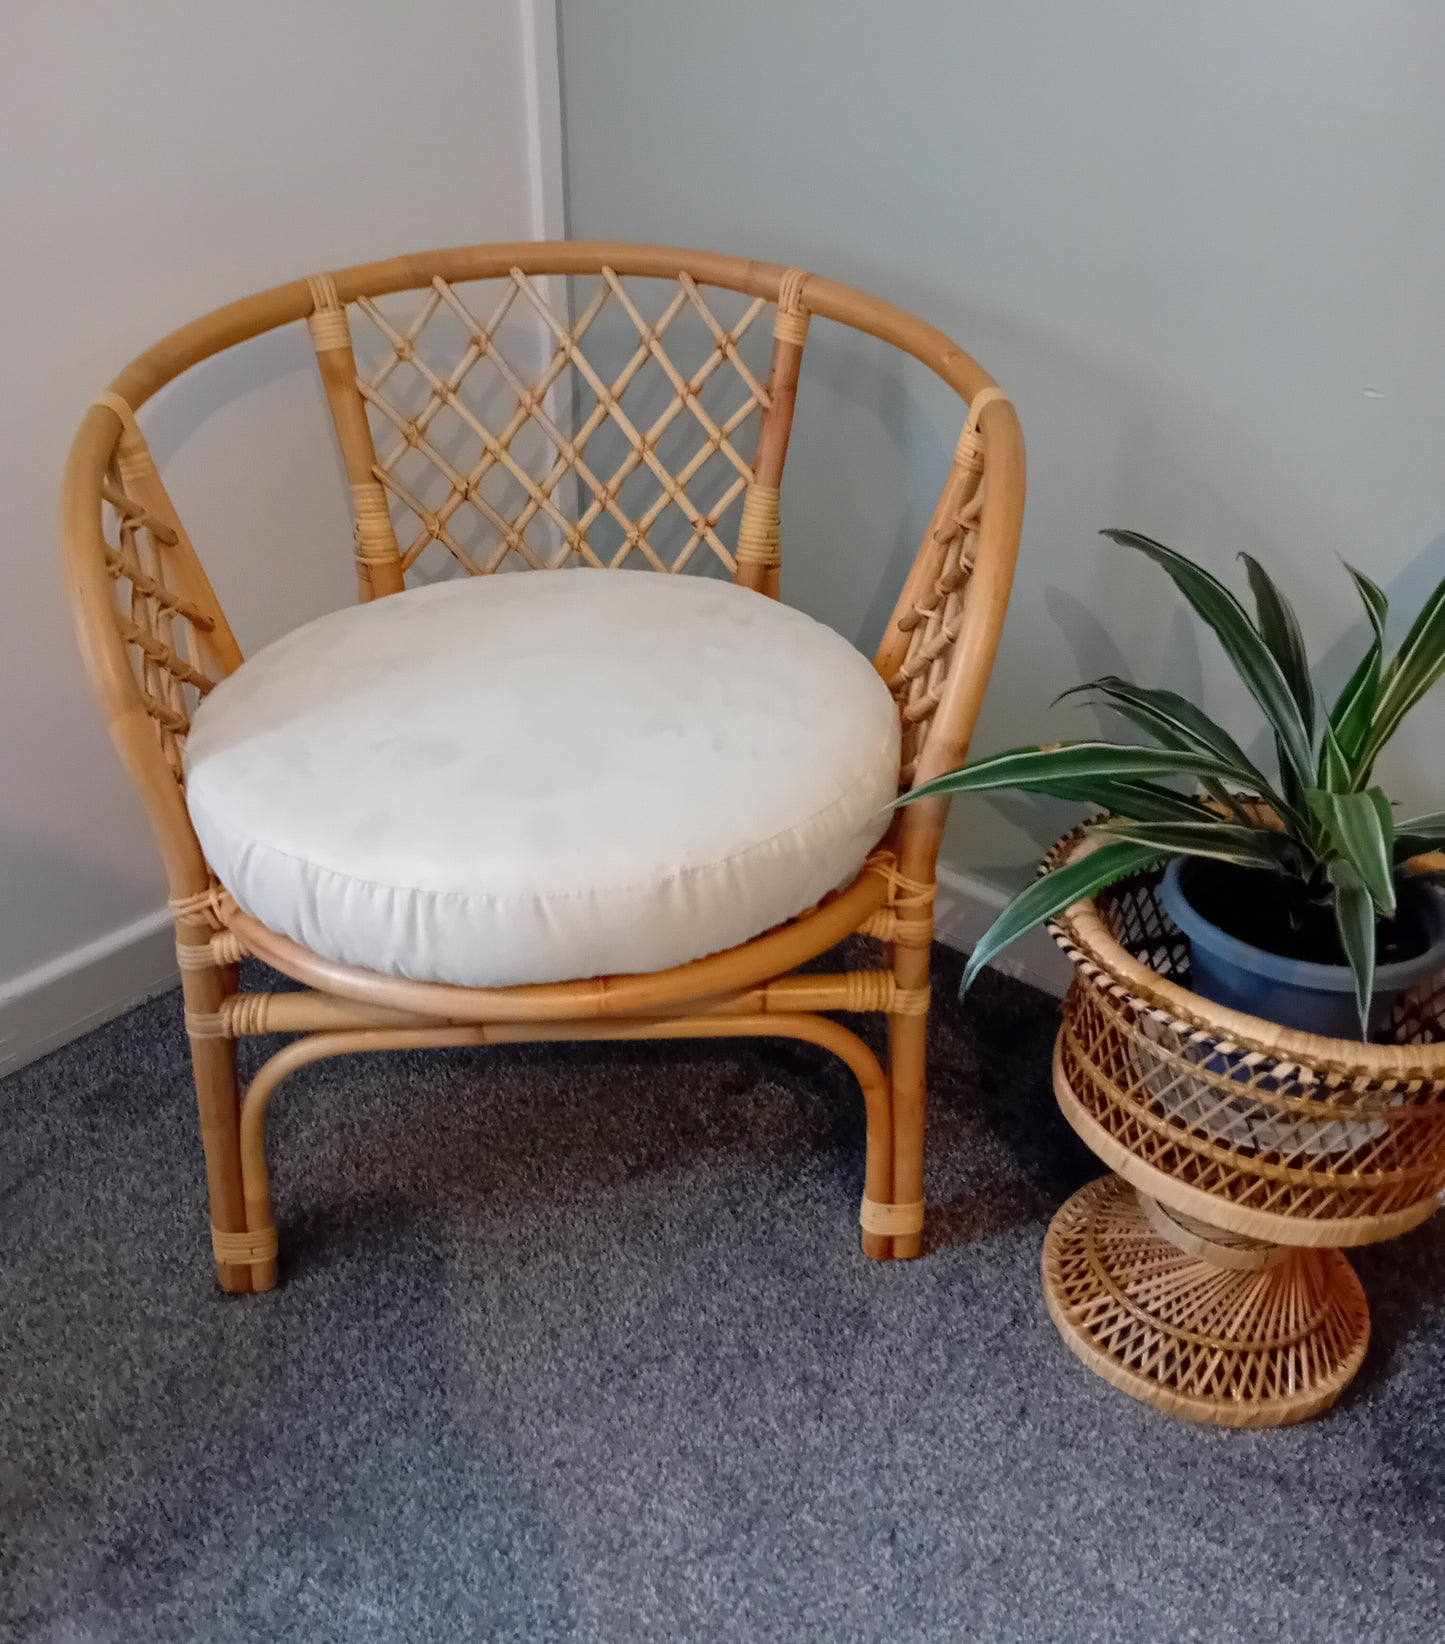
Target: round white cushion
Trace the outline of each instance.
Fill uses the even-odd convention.
[[[580,569],[480,577],[421,588],[319,618],[259,652],[213,691],[196,712],[186,748],[187,805],[211,868],[242,909],[322,956],[383,973],[468,986],[503,986],[661,969],[730,947],[789,919],[853,876],[884,830],[899,776],[899,726],[893,698],[868,661],[838,635],[800,612],[728,583],[691,576]]]

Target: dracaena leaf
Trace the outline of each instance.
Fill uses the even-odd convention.
[[[1104,845],[1037,878],[1015,896],[978,940],[965,969],[961,990],[965,992],[981,968],[1007,945],[1038,925],[1043,924],[1075,902],[1132,873],[1138,872],[1158,861],[1161,853],[1153,848],[1129,842],[1117,842]]]
[[[1394,658],[1384,671],[1372,722],[1357,761],[1357,781],[1366,781],[1373,762],[1408,712],[1445,673],[1445,580],[1441,581],[1422,607]]]
[[[1307,796],[1311,809],[1320,823],[1328,847],[1351,868],[1381,916],[1391,916],[1396,908],[1393,853],[1395,831],[1389,805],[1381,789],[1374,787],[1362,793],[1335,793],[1313,788]]]
[[[1372,641],[1335,702],[1329,717],[1329,727],[1336,737],[1340,751],[1352,767],[1352,786],[1356,777],[1367,779],[1368,771],[1360,769],[1356,763],[1370,731],[1379,699],[1383,666],[1384,626],[1388,611],[1388,603],[1382,591],[1370,578],[1347,564],[1346,568],[1359,594],[1372,628]]]
[[[1242,552],[1241,557],[1254,596],[1259,634],[1278,664],[1294,698],[1307,736],[1313,736],[1315,709],[1313,685],[1302,634],[1293,608],[1263,566],[1251,555]]]
[[[1214,819],[1214,814],[1201,802],[1155,783],[1136,781],[1094,779],[1086,783],[1061,782],[1039,791],[1056,798],[1092,805],[1120,816],[1148,820],[1206,821]]]
[[[1370,1005],[1373,994],[1376,953],[1376,911],[1372,897],[1352,865],[1341,858],[1329,864],[1335,922],[1341,945],[1352,972],[1362,1039],[1368,1037]]]
[[[1234,785],[1267,800],[1278,812],[1288,808],[1230,735],[1192,702],[1172,691],[1138,686],[1110,674],[1062,693],[1062,698],[1082,692],[1097,692],[1111,708],[1157,739],[1165,747],[1209,754],[1238,767]],[[1227,785],[1215,779],[1203,779],[1203,786],[1221,806],[1233,812],[1242,822],[1248,819]]]
[[[1382,654],[1379,640],[1374,640],[1339,695],[1329,717],[1328,727],[1353,770],[1372,726],[1379,697],[1382,672]]]
[[[1288,836],[1273,828],[1242,826],[1216,819],[1212,822],[1141,821],[1112,818],[1090,826],[1088,831],[1104,837],[1150,845],[1170,855],[1212,858],[1245,868],[1293,872],[1299,861],[1299,848]]]
[[[1195,705],[1177,693],[1163,689],[1138,686],[1115,675],[1107,675],[1065,691],[1058,700],[1088,691],[1104,696],[1108,704],[1157,736],[1165,745],[1208,754],[1239,767],[1242,784],[1260,779],[1259,774],[1234,739]]]
[[[1091,740],[1012,749],[975,762],[931,780],[899,797],[898,805],[935,795],[993,791],[1004,787],[1048,794],[1065,781],[1082,789],[1093,780],[1153,780],[1173,777],[1228,778],[1232,769],[1217,759],[1180,751]]]
[[[1385,623],[1388,615],[1388,601],[1383,591],[1371,578],[1346,562],[1345,567],[1359,594],[1372,627],[1375,638],[1383,648]]]
[[[1326,723],[1322,734],[1318,778],[1318,787],[1331,792],[1349,792],[1353,782],[1353,770],[1350,762],[1343,750],[1332,725]]]
[[[1285,674],[1238,599],[1216,578],[1174,550],[1137,533],[1108,529],[1102,533],[1117,542],[1141,552],[1165,569],[1197,614],[1213,629],[1234,667],[1263,710],[1276,736],[1286,795],[1292,799],[1312,782],[1315,768],[1311,739]]]
[[[1445,812],[1436,812],[1395,822],[1395,857],[1397,861],[1445,848]]]

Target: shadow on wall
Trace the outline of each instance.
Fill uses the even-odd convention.
[[[797,414],[783,489],[783,572],[785,597],[846,634],[869,655],[879,643],[946,477],[953,448],[966,413],[963,402],[923,366],[892,347],[822,320],[812,326],[803,359]],[[950,435],[943,431],[949,419],[957,424]]]
[[[1013,603],[973,748],[980,753],[1057,737],[1091,734],[1090,714],[1051,704],[1068,687],[1108,672],[1177,690],[1215,714],[1267,760],[1271,745],[1256,708],[1164,574],[1096,536],[1103,525],[1127,526],[1149,533],[1197,558],[1247,598],[1236,552],[1249,551],[1267,563],[1298,607],[1326,698],[1337,692],[1366,643],[1368,626],[1337,555],[1352,559],[1382,583],[1398,615],[1390,631],[1397,642],[1445,567],[1445,537],[1435,536],[1400,570],[1401,546],[1380,540],[1349,541],[1317,466],[1318,446],[1301,437],[1321,413],[1301,410],[1299,425],[1276,431],[1250,396],[1210,400],[1205,388],[1183,400],[1114,359],[1091,356],[1073,341],[1001,308],[979,304],[913,272],[859,261],[847,275],[910,307],[965,343],[995,374],[1019,407],[1029,458],[1029,497]],[[1021,884],[1057,832],[1079,818],[1078,807],[972,802],[954,805],[943,859],[1006,884]],[[1407,723],[1380,776],[1404,806],[1433,809],[1430,773],[1439,767],[1426,713]],[[912,437],[932,462],[945,455],[953,433],[915,400]],[[916,497],[931,502],[935,474],[910,475]],[[902,554],[890,557],[889,575],[897,576]],[[1343,424],[1351,408],[1342,398],[1337,415]]]
[[[349,494],[307,330],[300,322],[266,333],[197,365],[145,404],[137,415],[161,473],[244,651],[249,653],[304,622],[353,601],[355,593]]]
[[[213,419],[283,379],[302,373],[314,380],[319,434],[328,433],[325,402],[315,364],[315,356],[303,321],[265,333],[203,361],[158,392],[138,414],[162,476]],[[337,475],[344,479],[338,456],[335,466]]]

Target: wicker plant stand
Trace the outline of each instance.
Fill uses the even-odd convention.
[[[1357,1371],[1368,1346],[1369,1318],[1362,1287],[1340,1247],[1384,1240],[1418,1225],[1435,1210],[1445,1175],[1445,976],[1435,977],[1399,1001],[1384,1044],[1331,1040],[1289,1030],[1215,1005],[1188,991],[1188,946],[1161,909],[1155,873],[1128,879],[1070,909],[1052,931],[1075,964],[1054,1057],[1054,1088],[1065,1117],[1114,1174],[1082,1188],[1056,1215],[1044,1243],[1043,1285],[1051,1316],[1075,1354],[1112,1384],[1171,1415],[1227,1426],[1268,1427],[1303,1420],[1328,1407]],[[1088,847],[1077,832],[1055,846],[1050,866]]]

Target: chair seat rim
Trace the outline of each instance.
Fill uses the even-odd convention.
[[[680,1006],[731,993],[777,977],[821,953],[855,931],[889,899],[889,859],[875,852],[847,885],[813,909],[733,947],[663,970],[492,988],[414,980],[326,958],[248,915],[223,888],[215,903],[216,916],[252,954],[296,982],[337,997],[454,1022],[523,1022],[655,1015],[660,1006]]]

